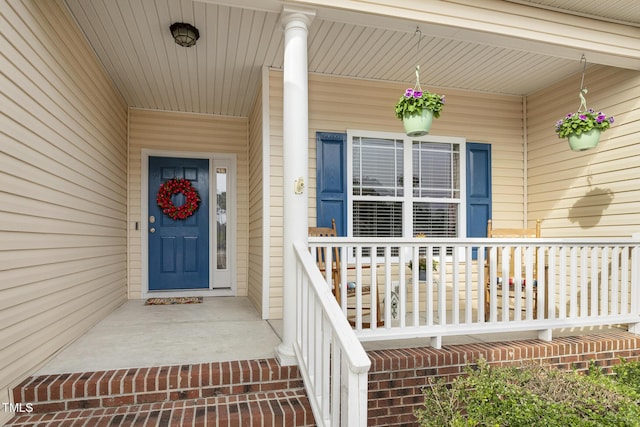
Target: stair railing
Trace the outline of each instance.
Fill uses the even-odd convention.
[[[296,255],[297,292],[296,307],[296,333],[294,341],[294,350],[317,426],[336,426],[363,427],[367,425],[368,373],[371,362],[340,308],[327,283],[306,246],[302,244],[294,244],[294,251]]]

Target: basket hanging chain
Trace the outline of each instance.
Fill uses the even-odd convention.
[[[422,92],[422,89],[420,85],[419,76],[419,72],[420,66],[416,64],[415,74],[416,78],[416,82],[414,86],[414,90],[417,91]],[[418,37],[417,46],[417,51],[416,56],[417,58],[420,50],[420,46],[421,38],[422,38],[420,29],[417,26],[415,33]]]
[[[578,112],[583,111],[587,111],[586,99],[585,96],[588,92],[587,88],[585,87],[584,86],[584,81],[587,63],[586,57],[583,53],[580,61],[584,63],[583,65],[583,69],[580,89],[579,96],[581,103],[580,102],[580,107],[578,108]]]

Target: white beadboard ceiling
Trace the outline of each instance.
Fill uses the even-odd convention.
[[[283,34],[279,20],[283,2],[276,0],[251,1],[183,0],[65,0],[66,4],[125,100],[132,107],[246,117],[257,94],[263,66],[281,68],[283,61]],[[319,13],[311,25],[308,43],[309,72],[369,79],[413,83],[415,64],[421,64],[421,83],[423,87],[453,88],[516,95],[525,95],[581,71],[580,50],[575,50],[575,59],[568,59],[566,49],[557,55],[532,50],[514,40],[510,43],[492,43],[478,34],[465,34],[443,31],[441,35],[432,29],[423,35],[419,45],[415,30],[420,24],[405,22],[394,27],[378,24],[379,20],[363,18],[354,23],[349,14],[335,20],[343,12],[334,10],[329,13]],[[510,2],[606,20],[640,28],[640,0],[514,0]],[[172,22],[189,22],[199,29],[201,37],[193,48],[184,48],[174,43],[168,28]]]

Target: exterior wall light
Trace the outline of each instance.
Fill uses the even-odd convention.
[[[191,25],[187,23],[175,23],[170,26],[170,30],[175,41],[179,45],[185,47],[190,47],[196,44],[196,42],[199,38],[199,33],[198,29]]]

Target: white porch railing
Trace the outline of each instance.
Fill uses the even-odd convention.
[[[381,238],[310,238],[309,248],[325,247],[327,257],[331,257],[333,246],[340,248],[341,266],[341,295],[347,295],[347,284],[355,285],[355,296],[342,299],[342,311],[355,318],[355,332],[360,341],[429,337],[432,346],[440,348],[442,337],[448,336],[536,330],[540,339],[552,340],[552,329],[627,324],[631,332],[640,333],[640,238],[618,239],[441,239],[423,238],[403,239]],[[500,278],[509,276],[508,259],[498,266],[493,255],[485,272],[486,254],[494,254],[499,249],[514,248],[514,253],[524,255],[524,266],[515,265],[515,298],[509,300],[507,293],[496,292]],[[370,305],[372,312],[365,315],[375,318],[376,298],[381,300],[383,327],[366,321],[362,308]],[[436,271],[427,268],[425,280],[420,280],[417,261],[412,263],[412,269],[408,268],[409,261],[423,258],[430,267],[434,259],[437,264]],[[485,294],[489,282],[488,314],[485,320]],[[372,295],[362,295],[361,288],[370,285]],[[331,283],[330,271],[326,271],[325,281]],[[537,309],[534,303],[534,291],[537,295]],[[363,323],[372,325],[363,329]]]
[[[317,425],[322,426],[367,426],[368,373],[371,363],[361,344],[348,323],[309,251],[304,245],[295,244],[297,282],[296,317],[296,333],[294,343],[294,350]]]

